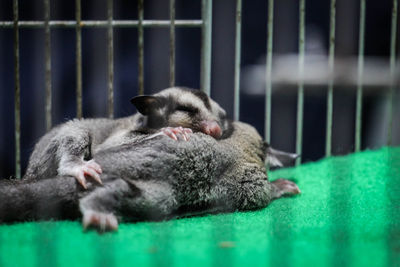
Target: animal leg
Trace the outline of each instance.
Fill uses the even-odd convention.
[[[287,196],[294,195],[302,193],[301,192],[297,185],[295,183],[285,179],[278,179],[276,180],[271,182],[274,188],[273,193],[273,198],[275,199],[279,198],[283,196]]]

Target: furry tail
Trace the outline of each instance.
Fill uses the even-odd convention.
[[[79,217],[78,200],[78,191],[75,179],[72,177],[56,177],[37,181],[33,180],[6,180],[0,181],[0,222],[10,222],[36,220],[59,219],[71,219]]]

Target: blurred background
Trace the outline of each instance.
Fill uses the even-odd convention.
[[[366,8],[364,90],[363,102],[362,149],[381,147],[386,144],[388,117],[385,97],[389,87],[389,64],[392,0],[368,0]],[[275,0],[272,87],[272,122],[271,143],[275,148],[294,152],[296,135],[298,24],[298,1],[290,0]],[[306,0],[306,36],[303,153],[302,162],[317,160],[325,155],[326,97],[328,82],[328,56],[330,1]],[[334,155],[345,154],[354,151],[354,133],[357,78],[357,64],[360,3],[355,0],[337,0],[336,20],[335,71],[332,150]],[[264,134],[265,106],[265,71],[267,39],[268,0],[243,0],[242,13],[241,80],[240,119],[251,124]],[[23,173],[34,145],[45,132],[45,38],[44,29],[21,28],[20,33],[21,119],[21,156]],[[235,15],[236,1],[228,0],[213,0],[211,96],[233,117]],[[51,33],[52,101],[52,124],[56,125],[76,116],[76,103],[75,28],[53,28]],[[107,28],[82,28],[83,80],[83,117],[107,117]],[[15,168],[13,28],[0,28],[0,178],[13,177]],[[114,117],[128,116],[136,112],[128,99],[138,94],[138,69],[137,28],[114,28]],[[144,28],[145,94],[151,94],[169,86],[169,28]],[[201,28],[182,28],[176,27],[176,85],[200,88],[200,72]],[[107,20],[107,0],[82,0],[82,20]],[[44,20],[43,1],[19,0],[19,20]],[[176,19],[201,19],[201,0],[176,0]],[[159,0],[144,0],[144,19],[169,19],[169,1]],[[52,1],[51,2],[51,20],[75,20],[75,1]],[[137,1],[114,0],[114,19],[137,19]],[[396,82],[394,100],[393,145],[400,145],[400,131],[399,64],[397,59]],[[0,21],[13,21],[12,0],[0,0]],[[396,55],[399,55],[399,21],[398,23]]]

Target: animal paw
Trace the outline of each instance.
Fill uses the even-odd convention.
[[[278,179],[276,180],[271,182],[274,187],[275,187],[274,198],[279,198],[283,196],[287,196],[294,195],[302,193],[301,192],[297,185],[295,183],[285,179]]]
[[[114,231],[118,230],[118,221],[114,214],[110,213],[106,213],[93,211],[85,211],[83,215],[82,223],[85,230],[89,228],[94,228],[101,232],[110,231]]]
[[[100,184],[102,184],[100,177],[101,172],[102,174],[102,170],[99,164],[97,164],[93,159],[88,161],[83,161],[80,163],[75,163],[71,165],[67,166],[61,169],[59,169],[59,174],[64,175],[69,175],[75,177],[79,183],[80,184],[81,184],[83,188],[87,189],[86,180],[85,176],[86,177],[90,177]]]
[[[189,139],[189,135],[194,132],[189,128],[177,127],[166,127],[161,129],[161,133],[177,141],[177,140],[181,140],[188,141]]]

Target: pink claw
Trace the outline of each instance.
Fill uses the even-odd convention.
[[[161,132],[165,135],[177,141],[178,140],[182,140],[187,141],[189,140],[189,136],[192,132],[193,133],[191,129],[187,128],[184,128],[180,126],[178,127],[166,127],[161,129]]]
[[[301,192],[297,185],[295,183],[285,179],[278,179],[271,182],[274,186],[276,190],[275,191],[275,198],[280,198],[278,197],[284,196],[300,194]]]
[[[96,181],[97,183],[102,184],[101,180],[100,175],[102,172],[101,168],[93,159],[89,161],[85,161],[81,164],[77,164],[70,169],[69,168],[68,172],[64,172],[63,174],[74,176],[77,180],[80,185],[84,188],[87,189],[86,181],[86,177],[90,177]]]
[[[107,231],[114,231],[118,230],[118,221],[114,214],[110,213],[97,212],[93,211],[86,211],[83,215],[82,223],[85,230],[89,228],[90,227],[96,228],[98,230],[102,232]]]
[[[177,141],[178,139],[174,132],[173,132],[171,128],[167,127],[169,128],[166,128],[162,129],[162,132],[167,136]]]

